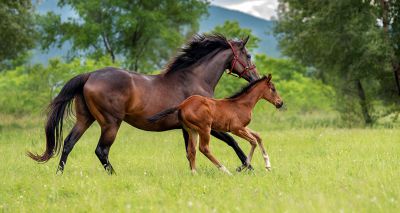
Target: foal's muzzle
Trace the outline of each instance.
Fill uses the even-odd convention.
[[[276,108],[280,109],[279,108],[283,107],[284,104],[283,101],[279,101],[281,102],[276,103],[275,107],[276,105]]]

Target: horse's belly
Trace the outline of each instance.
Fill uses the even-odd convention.
[[[124,121],[134,127],[147,131],[165,131],[174,129],[178,129],[182,126],[179,123],[178,119],[173,119],[175,118],[160,120],[159,122],[153,123],[148,122],[146,118],[139,116],[131,116],[127,115],[124,119]]]

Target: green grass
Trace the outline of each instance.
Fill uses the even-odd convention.
[[[233,171],[240,164],[238,159],[231,148],[212,138],[211,147],[214,154],[234,175],[228,176],[220,172],[199,151],[197,157],[198,175],[193,176],[189,170],[180,131],[172,131],[160,133],[145,132],[123,125],[111,150],[110,160],[117,172],[117,176],[107,176],[94,153],[99,134],[99,127],[94,124],[78,143],[69,158],[64,174],[60,176],[55,174],[59,158],[53,159],[45,164],[37,164],[25,156],[25,150],[42,152],[45,146],[43,131],[38,120],[26,118],[19,119],[3,118],[0,124],[0,212],[51,212],[55,211],[84,212],[92,211],[109,212],[113,211],[124,212],[144,211],[211,212],[242,211],[261,212],[400,212],[400,131],[396,129],[279,129],[269,130],[258,122],[253,128],[260,132],[270,156],[273,168],[272,172],[265,172],[260,151],[256,150],[252,163],[255,168],[254,172],[237,173]],[[249,148],[247,142],[239,140],[240,144],[247,154]]]

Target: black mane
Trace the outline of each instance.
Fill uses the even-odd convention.
[[[249,90],[255,86],[255,85],[264,80],[268,77],[266,76],[265,76],[261,78],[248,84],[241,89],[233,95],[226,99],[233,99],[238,97],[245,93],[249,92]]]
[[[163,73],[169,73],[177,71],[190,66],[197,62],[202,58],[212,52],[219,49],[222,50],[230,48],[227,38],[220,34],[196,34],[184,47],[180,49],[180,53],[169,63]]]

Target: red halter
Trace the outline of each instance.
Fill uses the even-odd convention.
[[[231,42],[228,42],[232,50],[234,57],[232,61],[231,68],[227,74],[233,75],[233,76],[241,78],[241,77],[249,71],[255,69],[256,67],[253,63],[250,67],[248,66],[242,61],[240,59],[236,53],[236,52]],[[237,61],[238,62],[244,67],[244,70],[236,76],[237,75],[232,74],[232,72]]]

